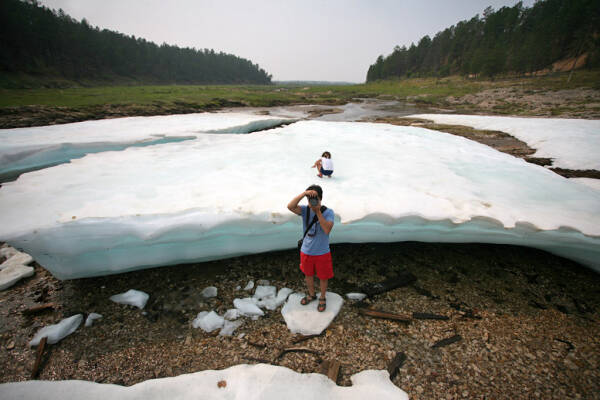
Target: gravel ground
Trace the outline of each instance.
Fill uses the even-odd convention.
[[[397,352],[404,352],[408,358],[393,381],[413,399],[444,399],[599,398],[600,388],[600,276],[577,264],[542,251],[516,246],[464,244],[431,244],[409,242],[386,244],[348,244],[332,246],[336,276],[331,282],[330,289],[342,295],[366,283],[379,282],[407,271],[418,277],[415,283],[370,298],[365,306],[394,313],[428,312],[448,316],[448,320],[417,320],[407,323],[378,319],[359,314],[359,307],[348,300],[324,335],[293,344],[298,337],[288,332],[279,309],[256,321],[246,320],[232,337],[222,337],[192,328],[191,323],[199,311],[215,309],[222,314],[236,297],[245,297],[245,293],[234,288],[251,280],[268,279],[279,288],[286,286],[303,292],[296,251],[275,252],[204,263],[159,268],[98,278],[58,281],[36,264],[36,274],[0,294],[0,354],[1,382],[29,380],[36,353],[26,345],[39,328],[77,313],[97,312],[105,316],[89,328],[81,327],[73,334],[46,349],[39,376],[42,380],[76,379],[130,385],[149,379],[212,369],[220,369],[242,363],[270,362],[301,372],[318,372],[321,360],[338,360],[341,364],[338,385],[350,385],[350,375],[366,369],[385,369]],[[110,302],[109,296],[133,288],[147,292],[151,297],[144,311]],[[38,303],[56,302],[57,307],[28,317],[21,311]],[[279,350],[291,346],[302,346],[320,353],[288,353],[278,359]],[[204,300],[199,292],[206,286],[217,286],[218,297]],[[461,340],[448,346],[431,348],[437,341],[460,334]]]

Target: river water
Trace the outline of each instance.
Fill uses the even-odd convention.
[[[309,119],[325,121],[344,121],[348,122],[365,121],[380,117],[398,117],[427,112],[431,112],[431,109],[424,108],[420,108],[413,104],[396,101],[386,101],[371,99],[355,99],[355,102],[351,102],[344,105],[299,105],[275,107],[260,107],[244,108],[243,111],[280,117],[299,119]],[[224,112],[240,112],[239,108],[224,109]]]

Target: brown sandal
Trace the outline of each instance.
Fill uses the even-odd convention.
[[[317,309],[320,313],[321,312],[325,311],[326,307],[326,298],[319,298],[319,303]]]
[[[316,295],[307,295],[303,297],[300,302],[302,306],[303,305],[306,305],[310,303],[316,299]]]

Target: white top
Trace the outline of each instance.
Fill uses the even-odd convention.
[[[333,163],[331,159],[324,157],[321,158],[322,162],[322,169],[325,170],[329,171],[333,171],[334,167],[333,168]]]

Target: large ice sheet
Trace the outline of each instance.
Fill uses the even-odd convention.
[[[282,118],[235,113],[200,113],[194,114],[108,119],[39,127],[7,129],[0,130],[0,179],[14,177],[24,172],[62,163],[97,152],[122,150],[131,146],[143,146],[188,140],[196,137],[199,132],[212,132],[247,133],[280,125],[291,120]]]
[[[533,118],[465,115],[431,114],[416,114],[408,117],[413,118],[421,118],[431,120],[437,123],[469,126],[477,129],[488,130],[496,130],[505,132],[527,143],[532,148],[537,150],[534,156],[553,159],[553,167],[578,170],[595,169],[600,171],[600,120],[565,119],[549,118]]]
[[[388,372],[383,370],[366,370],[351,376],[352,386],[346,387],[338,386],[325,375],[313,373],[309,374],[301,374],[284,367],[261,364],[256,365],[238,365],[222,370],[209,370],[167,378],[148,380],[129,387],[84,381],[32,381],[0,384],[0,397],[6,399],[77,400],[81,399],[96,400],[114,399],[147,400],[169,399],[194,400],[202,399],[291,400],[319,399],[338,400],[361,400],[368,398],[383,400],[408,400],[408,395],[390,381]]]
[[[404,127],[381,124],[305,121],[253,135],[202,135],[190,141],[88,155],[70,163],[22,175],[17,181],[4,185],[0,191],[0,239],[25,250],[60,279],[110,274],[148,267],[214,259],[294,247],[301,234],[300,219],[285,208],[290,199],[315,181],[324,187],[324,203],[336,212],[336,224],[331,235],[332,242],[385,242],[411,240],[431,242],[476,242],[515,244],[542,248],[600,270],[600,192],[562,177],[546,169],[461,137],[416,127]],[[336,168],[332,179],[318,179],[310,166],[325,149],[331,151]]]

